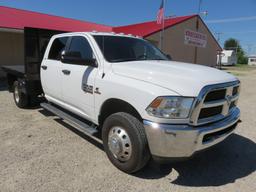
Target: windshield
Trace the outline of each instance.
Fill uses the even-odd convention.
[[[147,41],[140,39],[129,37],[111,36],[95,35],[92,37],[94,37],[103,54],[105,58],[108,62],[123,62],[127,61],[146,60],[168,60],[168,58],[158,49]]]

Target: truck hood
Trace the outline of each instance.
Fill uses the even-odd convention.
[[[198,65],[193,64],[170,61],[134,61],[132,62],[126,62],[116,63],[112,65],[113,71],[116,74],[146,82],[168,89],[177,93],[183,96],[189,96],[193,97],[198,96],[199,93],[204,86],[212,84],[224,83],[238,80],[237,78],[227,73],[214,68]]]

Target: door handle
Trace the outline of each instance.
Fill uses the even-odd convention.
[[[40,67],[44,70],[47,70],[47,66],[43,65]]]
[[[70,75],[71,71],[67,70],[62,70],[62,72],[66,75]]]

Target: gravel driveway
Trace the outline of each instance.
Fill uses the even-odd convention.
[[[42,192],[63,191],[116,191],[120,192],[127,191],[150,191],[154,192],[163,191],[186,191],[190,192],[197,191],[222,191],[251,192],[256,191],[256,118],[253,116],[256,115],[256,70],[251,70],[239,77],[242,82],[242,91],[239,105],[240,105],[242,113],[242,123],[239,124],[236,134],[232,135],[224,142],[212,149],[196,156],[192,159],[187,161],[168,165],[158,165],[151,162],[144,170],[134,175],[128,175],[116,169],[108,160],[100,144],[90,139],[56,117],[40,108],[25,110],[18,109],[15,105],[13,101],[12,95],[8,93],[4,87],[0,86],[0,192],[16,191],[23,192],[42,191]]]

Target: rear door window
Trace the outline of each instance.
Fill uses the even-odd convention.
[[[61,56],[61,53],[64,49],[65,51],[66,42],[67,44],[68,37],[59,37],[61,38],[56,38],[53,42],[51,47],[50,50],[49,54],[48,59],[55,60],[60,60]]]

